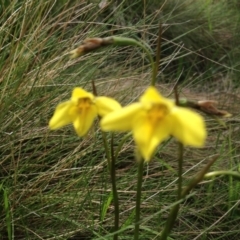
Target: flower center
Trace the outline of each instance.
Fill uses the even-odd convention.
[[[92,103],[90,99],[88,98],[79,98],[78,101],[77,106],[79,111],[82,112],[90,108]]]
[[[166,116],[169,112],[169,110],[166,105],[160,104],[154,104],[148,112],[148,117],[151,122],[151,123],[155,125],[157,123]]]

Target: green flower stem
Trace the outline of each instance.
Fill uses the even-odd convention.
[[[210,172],[204,175],[204,178],[210,178],[219,176],[223,175],[224,177],[224,175],[231,176],[239,180],[240,180],[240,173],[239,173],[235,171],[232,171],[222,170],[220,171],[216,171]]]
[[[218,156],[218,155],[214,157],[213,157],[205,167],[192,179],[188,186],[184,188],[181,194],[181,199],[185,198],[190,191],[203,179],[206,173],[215,161],[217,160]],[[179,208],[180,208],[180,204],[176,204],[171,210],[168,217],[167,221],[163,230],[161,233],[160,238],[160,240],[166,240],[170,232],[173,227],[175,221],[178,214]]]
[[[116,158],[114,154],[114,149],[113,147],[114,143],[113,139],[114,141],[113,133],[111,136],[111,165],[110,170],[112,186],[113,195],[114,207],[115,218],[114,225],[114,232],[117,232],[119,229],[119,206],[118,195],[116,183],[116,179],[115,162]],[[114,234],[113,239],[116,240],[118,239],[118,233]]]
[[[181,199],[182,187],[182,175],[183,159],[183,154],[184,148],[182,143],[180,142],[178,142],[178,187],[177,200],[180,200]],[[179,95],[177,90],[177,86],[174,87],[175,99],[176,105],[179,106]]]
[[[183,158],[183,152],[184,148],[182,143],[179,142],[178,145],[179,149],[178,150],[179,157],[178,158],[178,196],[177,200],[180,200],[181,199],[182,189],[182,174]]]
[[[101,130],[103,143],[104,146],[107,159],[108,163],[108,168],[110,172],[112,187],[113,196],[115,215],[114,228],[114,232],[117,232],[119,229],[119,207],[118,194],[116,184],[116,179],[115,162],[116,158],[114,154],[114,147],[113,149],[114,144],[113,137],[113,133],[111,136],[111,146],[110,151],[111,149],[111,155],[110,153],[106,135],[106,133],[102,131]],[[92,81],[92,86],[94,95],[97,96],[97,92],[96,88],[95,83],[96,82]],[[118,235],[117,233],[113,235],[113,239],[116,240],[118,240]],[[100,116],[99,119],[100,121]]]
[[[154,86],[156,81],[156,66],[152,56],[152,51],[150,47],[144,42],[141,42],[131,38],[119,37],[114,37],[116,36],[112,37],[113,41],[113,45],[127,46],[131,45],[132,46],[137,46],[141,48],[146,54],[151,64],[152,70],[152,80],[151,85]]]
[[[109,147],[107,141],[106,133],[102,131],[101,130],[103,144],[105,151],[107,159],[108,165],[109,170],[110,170],[111,162],[111,158],[109,150]],[[94,80],[91,81],[93,92],[93,94],[96,96],[98,96],[97,91]],[[101,118],[101,117],[99,116],[98,118],[100,122]]]
[[[143,175],[143,168],[144,162],[142,158],[138,160],[138,172],[137,189],[136,201],[135,218],[135,225],[134,236],[134,240],[138,240],[139,239],[139,235],[140,219],[140,214],[141,196],[142,181]]]
[[[107,141],[106,133],[102,131],[101,130],[103,144],[105,151],[108,164],[108,168],[110,172],[111,164],[111,158],[109,148]],[[93,94],[96,96],[98,96],[97,91],[94,80],[91,81],[93,92]],[[100,122],[101,118],[101,117],[99,116],[98,118]]]
[[[116,156],[115,158],[114,153],[113,144],[114,146],[113,139],[113,135],[112,133],[111,140],[111,151],[110,153],[105,132],[101,131],[102,135],[103,144],[104,146],[107,159],[108,163],[108,168],[110,172],[112,188],[113,195],[115,219],[114,222],[114,232],[117,232],[119,229],[119,207],[118,194],[116,184],[116,177],[115,164]],[[113,235],[113,239],[116,240],[118,240],[118,235],[117,233]]]
[[[102,131],[101,130],[102,136],[103,144],[105,151],[108,164],[108,168],[110,171],[111,162],[111,158],[109,149],[107,141],[106,133]]]
[[[153,68],[153,75],[151,85],[154,86],[155,86],[158,70],[160,62],[161,52],[161,45],[162,29],[162,25],[160,22],[159,27],[158,37],[157,44],[156,59],[154,70]]]

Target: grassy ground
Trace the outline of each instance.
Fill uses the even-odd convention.
[[[71,126],[55,131],[49,131],[48,122],[57,103],[68,99],[74,86],[81,86],[91,91],[91,80],[95,80],[99,94],[111,96],[125,103],[135,100],[147,86],[151,77],[149,64],[140,50],[130,47],[105,49],[82,57],[76,60],[70,60],[66,54],[78,45],[84,38],[98,36],[103,37],[115,34],[142,39],[155,49],[157,36],[159,18],[163,26],[161,59],[157,85],[163,94],[168,95],[176,82],[180,83],[181,95],[193,99],[209,99],[218,100],[221,108],[233,113],[233,117],[222,121],[226,124],[220,124],[214,119],[205,116],[208,127],[208,141],[203,149],[186,149],[184,155],[184,183],[188,182],[193,175],[215,154],[219,154],[219,158],[212,168],[216,170],[229,169],[240,171],[239,153],[239,107],[240,101],[239,86],[240,60],[239,31],[240,7],[238,1],[175,0],[163,1],[107,1],[108,5],[103,8],[98,1],[78,1],[25,0],[0,2],[0,51],[0,139],[0,239],[111,239],[111,229],[113,225],[113,210],[110,180],[98,125],[83,140],[77,137]],[[221,177],[213,181],[207,180],[198,185],[182,205],[179,216],[171,235],[171,239],[239,239],[240,209],[240,183],[231,178]],[[177,162],[176,143],[173,139],[160,146],[158,152],[149,166],[145,166],[143,191],[141,239],[158,239],[160,231],[163,227],[171,205],[176,199]],[[133,152],[134,146],[130,139],[124,146],[117,161],[117,176],[120,204],[120,212],[122,231],[119,239],[133,239],[134,213],[136,190],[137,170]],[[122,134],[116,134],[116,146]]]

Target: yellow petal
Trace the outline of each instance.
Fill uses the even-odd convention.
[[[198,114],[188,109],[183,108],[179,107],[175,107],[170,114],[170,118],[172,119],[173,123],[173,127],[171,133],[176,138],[185,145],[191,145],[189,146],[199,147],[203,146],[207,135],[205,127],[205,122],[203,118]]]
[[[94,95],[92,93],[88,92],[81,88],[77,87],[78,88],[74,88],[73,93],[72,91],[71,101],[78,101],[78,99],[83,98],[89,98],[91,101],[94,97]]]
[[[145,161],[149,161],[151,158],[157,146],[170,135],[170,132],[172,127],[172,123],[164,119],[158,122],[155,126],[151,124],[146,115],[146,117],[139,119],[135,122],[134,127],[133,133],[134,139],[139,149],[139,150]]]
[[[73,108],[73,105],[71,101],[67,101],[62,103],[61,103],[57,106],[53,116],[50,120],[49,124],[49,128],[52,130],[60,128],[72,122],[73,121],[73,117],[71,113],[71,109]]]
[[[121,109],[121,105],[115,100],[111,98],[105,97],[96,97],[95,99],[95,103],[97,107],[98,114],[101,116],[103,116],[111,112],[116,110]]]
[[[79,113],[74,120],[73,123],[75,130],[79,136],[83,136],[88,132],[90,128],[93,123],[94,120],[97,115],[97,110],[95,106],[93,104],[90,108],[86,109],[82,109],[81,113],[80,111]]]
[[[128,106],[112,112],[104,116],[101,121],[100,124],[103,131],[128,131],[132,130],[134,122],[134,119],[138,117],[143,112],[142,108],[142,104],[138,103],[134,103]]]
[[[143,104],[152,103],[159,103],[165,105],[169,108],[173,107],[174,106],[174,102],[168,99],[163,97],[158,91],[155,87],[151,86],[147,88],[147,89],[141,97],[140,100]]]

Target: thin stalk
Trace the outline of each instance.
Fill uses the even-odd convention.
[[[102,131],[101,130],[103,144],[105,151],[107,159],[109,171],[111,168],[111,158],[108,145],[107,140],[106,133]],[[94,80],[92,80],[92,87],[94,96],[95,96],[99,95],[97,93],[97,91]],[[101,119],[99,115],[99,120]]]
[[[216,156],[211,159],[207,164],[191,181],[188,185],[188,186],[183,189],[181,195],[181,199],[185,198],[190,191],[204,178],[204,176],[209,169],[216,160],[217,160],[218,156],[217,154]],[[176,204],[171,210],[168,217],[167,221],[163,230],[161,233],[160,238],[160,240],[166,240],[173,227],[175,221],[177,217],[180,206],[180,204]]]
[[[115,158],[113,144],[114,146],[114,138],[112,133],[111,138],[111,166],[110,170],[112,186],[113,197],[114,205],[115,220],[114,223],[114,232],[117,232],[119,229],[119,206],[118,195],[116,183],[116,179],[115,162]],[[113,239],[116,240],[118,240],[118,233],[117,233],[113,235]]]
[[[178,187],[177,200],[180,200],[181,199],[182,187],[182,175],[183,159],[183,154],[184,148],[182,143],[180,141],[178,144]],[[177,84],[174,88],[175,98],[175,102],[178,107],[179,105],[179,95],[177,89]]]
[[[108,164],[108,168],[110,171],[111,167],[111,158],[109,148],[107,141],[106,133],[102,131],[101,130],[103,144],[105,151]]]
[[[140,214],[141,196],[142,183],[143,173],[143,168],[144,162],[142,158],[138,161],[138,172],[137,189],[136,201],[135,220],[135,225],[134,236],[134,240],[138,240],[139,239],[139,235],[140,219]]]
[[[105,132],[101,131],[103,144],[105,151],[107,159],[108,165],[108,169],[110,172],[112,186],[113,198],[115,211],[114,232],[117,232],[119,227],[119,210],[118,195],[116,186],[115,169],[115,159],[113,145],[113,135],[112,133],[111,142],[111,146],[110,151],[111,149],[111,155],[110,153],[108,144],[106,134]],[[96,97],[97,96],[97,92],[95,84],[95,83],[92,79],[92,85],[93,93]],[[113,235],[113,239],[116,240],[118,240],[118,235],[117,233]],[[99,115],[99,119],[100,121],[100,117]]]
[[[154,86],[155,86],[156,81],[157,77],[157,72],[158,74],[159,69],[161,54],[161,42],[162,30],[162,26],[160,22],[159,25],[159,30],[158,35],[157,46],[156,59],[155,66],[153,70],[153,75],[151,85]]]
[[[230,174],[229,176],[228,189],[228,208],[230,209],[232,205],[232,201],[234,194],[234,187],[233,178]],[[233,159],[232,154],[233,150],[232,145],[232,133],[231,124],[229,127],[228,141],[229,149],[230,156],[229,157],[229,169],[232,169],[233,167]]]
[[[181,199],[182,187],[182,175],[183,159],[183,152],[184,148],[182,143],[180,141],[178,144],[178,187],[177,200],[180,200]],[[179,95],[177,90],[177,86],[174,87],[175,98],[175,102],[178,107],[179,105]]]
[[[182,175],[183,159],[183,152],[184,148],[182,143],[179,142],[178,145],[179,149],[178,150],[179,157],[178,158],[178,196],[177,200],[180,200],[181,199],[182,189]]]
[[[103,143],[105,150],[106,155],[108,163],[108,168],[110,172],[112,188],[115,214],[114,227],[114,232],[117,232],[119,229],[119,207],[118,194],[116,184],[116,178],[115,163],[114,146],[113,133],[111,136],[111,145],[110,150],[112,151],[109,151],[109,147],[107,141],[106,133],[102,131],[101,131]],[[92,81],[92,86],[94,95],[97,96],[97,92],[96,88],[95,83],[96,82]],[[118,240],[118,233],[117,233],[113,235],[113,238],[114,240]],[[100,116],[99,119],[100,121]]]

